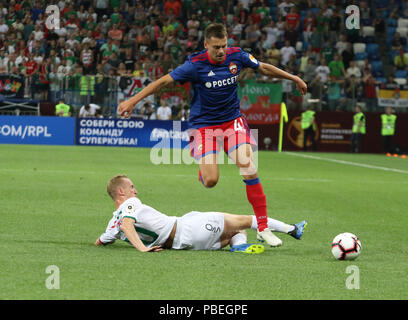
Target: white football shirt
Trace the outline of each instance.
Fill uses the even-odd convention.
[[[175,216],[168,216],[160,212],[149,206],[144,205],[138,198],[134,197],[125,201],[117,210],[113,212],[113,217],[109,222],[105,232],[99,238],[101,242],[105,244],[112,243],[117,239],[128,241],[124,233],[120,229],[124,217],[131,218],[134,220],[134,226],[137,233],[143,243],[148,247],[163,245],[168,238],[177,219]]]

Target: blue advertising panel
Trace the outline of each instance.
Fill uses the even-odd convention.
[[[46,116],[0,116],[0,144],[33,144],[56,145],[73,145],[75,142],[75,118],[69,118]]]
[[[165,148],[185,148],[188,144],[189,140],[189,136],[187,131],[188,125],[186,121],[142,120],[136,119],[114,119],[78,118],[77,121],[76,143],[79,145],[85,145],[141,147],[154,148],[152,147]]]

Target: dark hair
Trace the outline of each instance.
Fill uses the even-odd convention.
[[[220,23],[211,23],[213,24],[208,25],[205,30],[205,39],[208,40],[212,37],[214,37],[220,39],[227,37],[227,31],[225,25],[224,25]]]

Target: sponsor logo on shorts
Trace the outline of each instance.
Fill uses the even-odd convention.
[[[211,224],[207,223],[205,226],[206,230],[211,231],[209,232],[217,233],[221,231],[221,228],[220,227],[216,227]]]

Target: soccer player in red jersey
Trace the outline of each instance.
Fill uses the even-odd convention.
[[[251,144],[255,143],[245,119],[240,112],[237,79],[241,70],[246,67],[252,68],[267,76],[295,81],[298,90],[304,95],[308,88],[303,80],[272,65],[261,62],[238,47],[227,47],[227,32],[225,26],[221,24],[210,24],[205,31],[204,51],[191,54],[184,64],[150,84],[138,93],[119,105],[118,112],[121,116],[129,117],[136,103],[148,96],[157,92],[162,88],[171,84],[176,81],[181,83],[188,82],[192,84],[194,91],[191,103],[189,122],[191,140],[190,144],[192,155],[199,163],[199,178],[203,185],[210,188],[217,184],[219,177],[217,157],[221,145],[228,156],[238,167],[246,185],[247,199],[252,206],[257,220],[258,234],[258,239],[266,242],[273,247],[281,246],[282,241],[272,233],[267,224],[267,206],[266,199],[253,158],[253,152]]]

